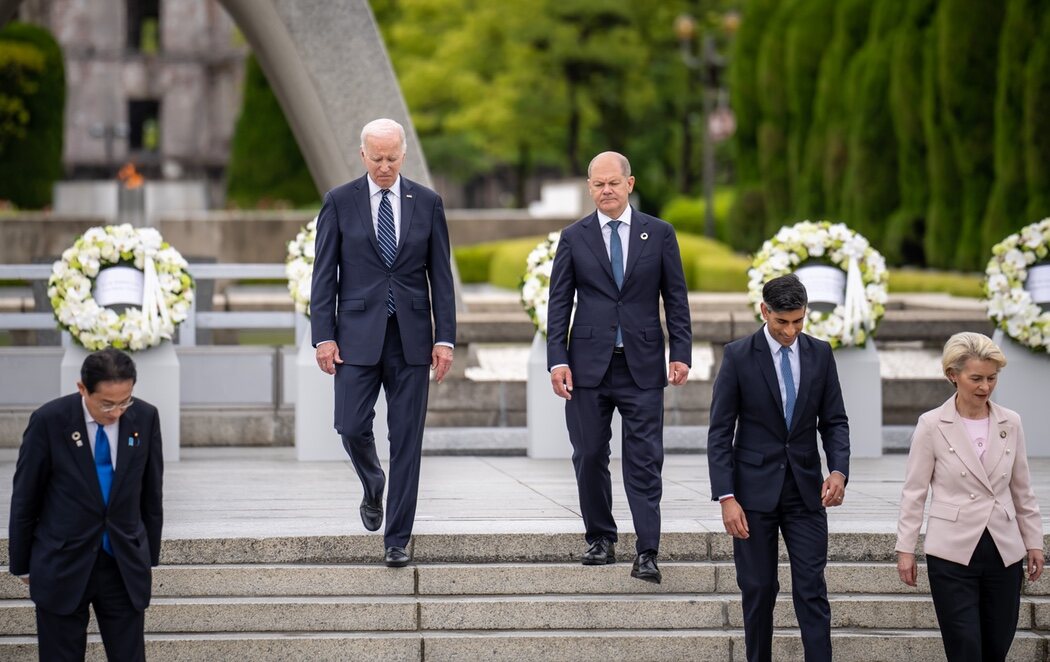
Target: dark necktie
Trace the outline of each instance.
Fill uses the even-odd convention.
[[[98,424],[95,443],[95,464],[104,504],[108,505],[113,477],[113,470],[110,447],[108,437],[102,425]],[[112,548],[108,532],[103,531],[102,548],[108,554],[113,555]]]
[[[786,347],[782,347],[780,351],[781,357],[781,372],[785,388],[785,408],[784,412],[786,425],[790,429],[794,409],[796,400],[796,392],[790,358],[790,349]]]
[[[619,234],[618,229],[622,222],[618,220],[613,220],[608,223],[610,230],[610,255],[612,271],[615,283],[618,288],[622,288],[624,278],[623,259],[623,251],[622,242]],[[619,324],[617,327],[615,344],[618,348],[623,346],[622,333]]]
[[[378,210],[377,237],[384,262],[388,268],[393,264],[397,249],[397,244],[392,207],[389,197],[390,191],[384,188]],[[386,305],[388,316],[392,316],[396,310],[391,284],[388,290]]]

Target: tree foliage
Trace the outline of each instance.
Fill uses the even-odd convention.
[[[51,203],[53,185],[62,175],[62,154],[64,122],[65,90],[64,66],[60,46],[46,29],[22,23],[10,23],[0,30],[0,199],[6,199],[23,208],[41,208]]]

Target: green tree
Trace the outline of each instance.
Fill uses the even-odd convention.
[[[263,204],[279,203],[294,206],[302,206],[317,202],[319,196],[293,134],[263,72],[254,56],[249,56],[246,67],[242,109],[235,128],[227,172],[227,200],[241,207],[253,207]]]
[[[925,253],[929,266],[942,269],[954,269],[962,207],[960,194],[961,180],[952,151],[950,135],[945,119],[945,104],[942,91],[938,81],[939,60],[942,56],[937,46],[938,42],[937,33],[942,29],[945,18],[945,5],[941,4],[938,9],[930,39],[926,42],[923,60],[923,120],[926,143],[929,189],[929,205],[926,217],[926,232],[924,236]]]
[[[1041,33],[1035,42],[1028,60],[1025,73],[1023,142],[1028,195],[1026,219],[1022,225],[1050,216],[1050,131],[1047,127],[1047,110],[1050,106],[1050,12],[1044,12],[1041,22]]]
[[[896,160],[886,146],[894,146],[896,138],[891,114],[886,112],[886,102],[890,86],[890,58],[893,42],[891,38],[902,14],[898,0],[879,0],[873,11],[869,37],[850,65],[851,77],[845,92],[850,96],[852,106],[849,118],[847,166],[843,186],[843,216],[852,227],[863,234],[876,246],[881,246],[885,222],[898,204]]]
[[[1026,217],[1026,200],[1025,153],[1017,147],[1026,144],[1024,133],[1025,66],[1040,34],[1045,3],[1035,0],[1007,0],[999,46],[997,89],[995,103],[994,181],[982,225],[980,256],[982,260],[990,255],[992,247],[1006,236],[1034,220]],[[1044,41],[1049,35],[1042,33]],[[1041,114],[1045,118],[1045,105]]]
[[[937,35],[938,61],[938,81],[943,102],[944,123],[960,179],[961,209],[961,229],[956,256],[955,267],[972,271],[983,267],[981,249],[981,227],[994,175],[994,119],[997,65],[999,49],[998,41],[1004,16],[1004,5],[999,2],[973,2],[969,0],[943,0],[940,9],[941,19]]]
[[[800,0],[788,0],[779,4],[764,32],[758,54],[757,83],[760,114],[757,131],[758,159],[766,213],[765,235],[772,235],[788,220],[792,209],[788,160],[788,138],[790,127],[786,81],[785,52],[785,39],[788,20]]]
[[[836,0],[811,0],[800,4],[790,17],[785,38],[785,59],[789,117],[788,152],[788,167],[795,217],[799,219],[812,218],[821,210],[810,207],[818,198],[815,191],[803,190],[808,186],[812,186],[814,182],[802,176],[810,131],[820,129],[813,124],[814,106],[817,94],[818,72],[825,52],[832,38],[835,21]]]
[[[36,26],[14,22],[6,25],[0,32],[0,199],[6,199],[23,208],[41,208],[51,203],[54,182],[61,178],[65,96],[64,64],[60,47],[48,31]]]
[[[896,138],[896,152],[897,182],[900,195],[900,204],[887,221],[882,252],[891,263],[900,264],[925,265],[925,256],[923,242],[926,209],[929,199],[929,188],[927,180],[927,152],[922,113],[924,57],[924,44],[931,40],[931,32],[937,0],[913,0],[908,4],[901,26],[894,36],[890,57],[889,107]]]

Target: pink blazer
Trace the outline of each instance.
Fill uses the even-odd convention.
[[[1043,549],[1043,531],[1038,503],[1031,486],[1024,434],[1018,413],[991,402],[989,447],[986,451],[991,469],[987,470],[975,451],[963,423],[957,415],[954,395],[940,407],[922,415],[913,434],[900,506],[896,551],[914,553],[921,526],[928,492],[933,491],[924,543],[925,554],[967,565],[983,532],[987,528],[1007,566],[1025,558],[1027,549]]]

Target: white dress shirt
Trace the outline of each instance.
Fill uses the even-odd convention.
[[[618,219],[611,218],[600,211],[597,212],[598,219],[601,226],[603,239],[605,244],[607,256],[609,255],[611,261],[611,229],[608,224],[612,221],[617,220],[621,221],[618,231],[621,241],[623,257],[623,268],[625,276],[626,270],[629,244],[630,228],[632,216],[632,209],[629,204]]]
[[[95,452],[95,443],[97,432],[99,425],[92,417],[87,407],[86,403],[82,396],[82,404],[86,425],[88,440],[94,458]],[[102,426],[109,440],[110,451],[110,460],[115,466],[117,455],[119,428],[119,420],[109,425]]]
[[[776,373],[782,401],[786,406],[786,389],[781,365],[782,361],[781,350],[784,346],[778,341],[774,339],[768,330],[768,326],[764,326],[763,331],[773,357],[773,362]],[[799,392],[800,380],[799,342],[797,335],[792,344],[788,347],[790,364],[796,396]]]
[[[394,183],[390,186],[388,198],[392,208],[395,232],[395,240],[400,244],[401,198],[400,189],[401,179],[399,174]],[[369,198],[374,231],[378,238],[378,212],[380,203],[382,199],[382,188],[372,180],[371,176],[367,174],[366,178],[368,182],[370,196]]]

